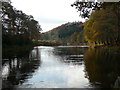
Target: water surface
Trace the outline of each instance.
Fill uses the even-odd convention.
[[[118,89],[119,85],[118,86],[117,81],[120,75],[120,50],[118,49],[104,49],[106,48],[90,49],[85,46],[60,46],[56,47],[38,46],[39,47],[35,47],[24,54],[23,51],[21,53],[17,54],[10,54],[8,58],[6,53],[3,55],[6,55],[3,59],[4,59],[2,70],[3,88],[7,87],[14,88],[112,88],[117,87]],[[13,55],[15,56],[11,58],[10,56],[14,56]]]

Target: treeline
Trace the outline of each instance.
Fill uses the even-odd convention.
[[[83,2],[77,1],[71,6],[75,6],[78,11],[80,11],[80,15],[87,20],[83,24],[82,22],[78,22],[68,23],[62,25],[58,27],[53,29],[50,31],[43,34],[42,35],[42,39],[45,40],[55,40],[60,41],[64,46],[64,44],[71,45],[79,45],[88,43],[90,47],[103,46],[109,46],[107,45],[114,46],[119,46],[120,44],[120,2]]]
[[[41,38],[40,37],[40,35],[41,27],[38,22],[39,21],[34,20],[33,16],[29,15],[27,15],[21,11],[19,10],[18,10],[12,6],[10,2],[4,2],[3,0],[2,5],[2,9],[0,15],[1,15],[2,23],[2,43],[3,47],[7,46],[20,45],[20,46],[23,45],[30,45],[32,44],[32,40],[35,39]]]
[[[67,22],[69,23],[63,24],[62,25],[55,28],[49,31],[42,34],[42,38],[40,39],[45,40],[55,40],[62,44],[62,45],[71,44],[77,44],[81,42],[85,42],[84,41],[83,33],[84,35],[83,30],[84,27],[82,22],[71,22],[73,23]]]
[[[102,2],[104,3],[100,2],[83,2],[77,1],[71,6],[75,6],[78,10],[83,18],[88,18],[88,19],[84,24],[84,33],[85,39],[88,43],[89,45],[93,47],[101,45],[120,45],[120,20],[119,22],[120,18],[120,2]]]
[[[58,46],[62,44],[58,41],[54,40],[33,40],[34,46]]]

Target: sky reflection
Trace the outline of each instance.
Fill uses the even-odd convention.
[[[24,87],[25,89],[25,87],[29,88],[27,87],[34,88],[83,88],[87,87],[84,85],[88,85],[89,82],[87,78],[85,78],[84,67],[83,63],[82,65],[74,65],[71,63],[72,64],[67,64],[63,63],[60,59],[61,59],[61,56],[57,56],[53,53],[54,49],[55,48],[45,47],[47,48],[43,47],[45,48],[41,47],[37,47],[39,48],[39,51],[41,55],[41,65],[38,69],[33,75],[33,77],[29,79],[21,86],[19,87]]]

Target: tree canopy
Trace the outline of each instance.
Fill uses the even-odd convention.
[[[84,33],[86,41],[88,41],[89,44],[94,45],[98,44],[107,45],[119,45],[120,43],[120,21],[119,23],[120,17],[120,2],[81,2],[78,0],[71,5],[76,7],[76,8],[80,13],[81,17],[85,18],[89,18],[88,19],[84,24]]]
[[[104,9],[110,6],[114,6],[114,10],[118,16],[118,13],[120,13],[119,10],[120,12],[119,6],[120,8],[120,2],[99,2],[91,1],[85,2],[84,0],[80,1],[81,0],[77,0],[72,4],[71,5],[71,6],[76,8],[80,13],[80,16],[84,18],[89,18],[92,12],[92,11]]]
[[[101,2],[97,3],[99,2],[85,2],[77,0],[78,1],[75,1],[71,6],[73,7],[74,5],[76,9],[80,12],[80,16],[84,18],[89,18],[90,15],[93,10],[100,9],[101,7]]]
[[[14,8],[11,4],[12,3],[6,2],[2,2],[2,10],[0,14],[2,18],[2,33],[3,45],[8,45],[6,44],[11,45],[9,44],[13,45],[17,44],[19,45],[24,44],[31,43],[32,39],[36,39],[40,37],[40,31],[42,30],[40,25],[39,24],[36,20],[34,20],[33,16],[29,15],[27,15],[21,11]]]
[[[85,29],[84,27],[85,33],[85,37],[86,39],[89,43],[90,45],[91,43],[98,44],[103,44],[107,45],[112,44],[116,44],[119,36],[118,31],[118,20],[116,14],[112,11],[112,7],[109,7],[109,8],[101,10],[97,10],[91,14],[90,18],[89,20],[85,22]]]
[[[77,41],[79,40],[74,40],[76,39],[72,37],[74,37],[74,33],[77,33],[78,36],[78,33],[82,32],[83,30],[84,27],[82,22],[71,22],[73,23],[67,22],[69,23],[63,24],[62,25],[55,28],[50,31],[47,32],[42,35],[42,39],[45,40],[56,40],[62,43],[62,44],[66,44],[72,42],[70,43],[74,42],[74,43],[82,41],[83,40]],[[79,35],[79,38],[83,39],[83,35]],[[80,33],[82,34],[84,33]]]

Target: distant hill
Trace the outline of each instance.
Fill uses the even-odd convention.
[[[81,42],[83,40],[83,29],[84,27],[82,22],[75,22],[69,23],[71,22],[64,24],[62,24],[62,25],[55,28],[47,32],[43,33],[42,34],[42,38],[40,39],[45,40],[55,40],[61,42],[63,44],[72,43]],[[78,40],[75,40],[73,39],[77,38]],[[78,39],[78,36],[80,38],[82,39],[79,39]],[[72,42],[74,41],[76,41],[76,42]],[[80,41],[78,41],[79,40],[82,40]]]

